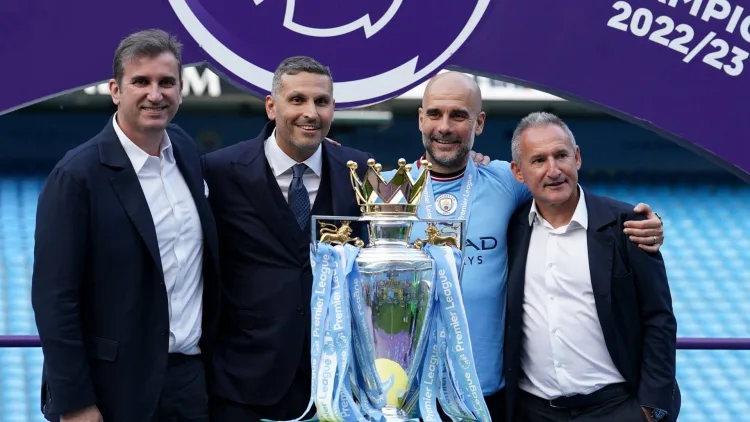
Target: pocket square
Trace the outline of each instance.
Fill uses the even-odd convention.
[[[204,194],[207,199],[209,196],[209,189],[207,184],[205,180],[203,180],[204,186]]]

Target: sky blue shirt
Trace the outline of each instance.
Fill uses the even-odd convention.
[[[528,189],[514,178],[508,161],[492,161],[489,165],[477,167],[474,197],[468,223],[462,292],[478,376],[484,395],[491,395],[504,387],[503,366],[503,350],[507,289],[507,248],[506,233],[510,218],[518,206],[532,197]],[[443,182],[432,180],[433,196],[438,202],[440,195],[448,193],[459,199],[462,179]],[[423,224],[413,226],[412,241],[426,237]],[[412,177],[416,178],[420,172],[415,161],[412,166]],[[389,181],[395,171],[382,172],[385,180]],[[441,214],[435,210],[432,218],[442,218]]]

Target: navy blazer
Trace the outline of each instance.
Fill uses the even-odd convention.
[[[299,228],[265,157],[264,142],[276,127],[273,121],[268,123],[257,137],[203,156],[204,173],[210,190],[209,201],[216,219],[219,236],[223,292],[220,334],[208,381],[210,395],[249,405],[274,405],[284,397],[300,369],[309,371],[309,331],[311,322],[310,307],[312,276],[310,261],[311,231]],[[368,154],[324,141],[321,185],[312,208],[312,215],[361,216],[350,178],[349,160],[357,161],[359,178],[365,173]]]
[[[660,253],[648,253],[642,250],[623,233],[624,222],[645,219],[633,211],[634,206],[586,191],[585,198],[589,218],[587,233],[589,267],[596,306],[606,345],[613,362],[625,380],[630,393],[638,399],[641,405],[659,408],[670,413],[663,421],[676,420],[682,398],[676,380],[676,336],[677,328],[665,266]],[[512,420],[521,369],[520,364],[525,272],[528,251],[532,229],[528,217],[532,201],[530,200],[516,211],[510,222],[508,232],[509,263],[508,276],[508,300],[505,343],[505,375],[508,406],[508,420]]]
[[[156,408],[167,370],[169,331],[168,303],[157,238],[151,214],[137,176],[115,132],[110,118],[101,133],[67,153],[51,172],[38,199],[32,284],[32,302],[45,360],[42,384],[42,411],[49,420],[57,420],[61,415],[96,403],[105,421],[148,421]],[[189,136],[175,124],[167,128],[178,167],[191,192],[199,214],[204,236],[204,331],[200,345],[204,354],[208,354],[213,340],[212,328],[218,305],[218,242],[214,221],[205,195],[198,151]]]

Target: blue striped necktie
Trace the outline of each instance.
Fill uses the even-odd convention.
[[[303,230],[305,229],[311,212],[310,200],[308,192],[304,185],[302,177],[308,167],[304,164],[295,164],[292,169],[293,171],[293,178],[289,188],[289,192],[288,196],[290,208],[294,214],[298,224]]]

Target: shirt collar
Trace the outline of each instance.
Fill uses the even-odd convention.
[[[431,171],[430,176],[433,181],[442,182],[448,182],[462,179],[469,164],[470,165],[475,165],[473,161],[468,156],[467,166],[458,172],[454,174],[446,175],[438,175]],[[424,153],[415,163],[415,167],[417,170],[421,169],[421,162],[426,159]]]
[[[588,218],[587,207],[586,205],[584,191],[579,183],[577,186],[580,193],[578,202],[570,223],[575,223],[584,229],[588,229]],[[533,200],[531,206],[528,219],[530,225],[532,225],[538,218],[540,222],[544,220],[539,214],[537,209],[535,200]]]
[[[297,162],[286,154],[278,145],[275,135],[275,128],[271,135],[265,140],[265,150],[267,158],[275,177],[276,177],[290,170]],[[319,177],[321,177],[322,169],[322,145],[319,146],[313,155],[303,162],[311,170]]]
[[[112,120],[114,129],[117,136],[137,175],[151,156],[129,139],[124,133],[117,122],[116,117],[117,113],[115,113]],[[165,132],[160,147],[160,157],[174,163],[174,156],[171,141],[166,131]]]

